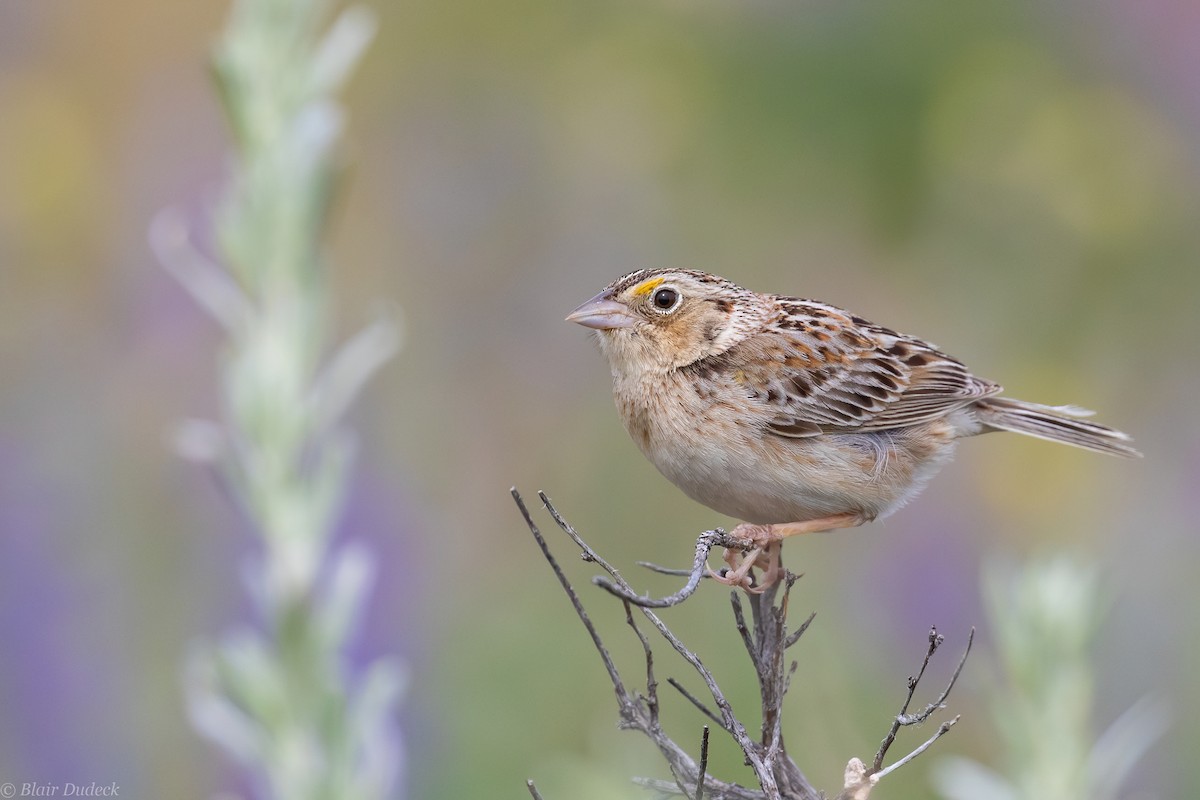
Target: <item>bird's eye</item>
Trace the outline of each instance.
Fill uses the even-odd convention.
[[[678,303],[680,299],[679,292],[672,288],[661,288],[654,293],[652,300],[654,307],[661,311],[668,311],[673,309]]]

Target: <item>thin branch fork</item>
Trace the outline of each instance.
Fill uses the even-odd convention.
[[[939,697],[919,713],[911,715],[907,713],[917,687],[933,655],[944,641],[944,637],[937,632],[936,628],[931,628],[928,639],[928,648],[917,676],[908,678],[908,693],[903,705],[894,720],[892,725],[877,751],[871,771],[875,773],[881,772],[887,752],[901,727],[918,725],[926,721],[934,713],[942,708],[961,672],[973,642],[974,628],[970,632],[967,645],[958,665],[949,682]]]
[[[883,763],[901,728],[919,725],[925,722],[935,713],[943,708],[962,671],[972,646],[975,630],[971,628],[966,646],[957,666],[947,684],[937,699],[915,714],[907,713],[916,690],[933,656],[945,639],[935,628],[931,628],[928,637],[928,647],[919,671],[907,680],[907,695],[902,706],[881,743],[870,769],[858,758],[851,759],[846,769],[843,790],[836,800],[866,800],[872,788],[883,778],[910,762],[931,747],[939,738],[947,733],[960,719],[958,715],[940,725],[932,736],[906,755],[887,767],[883,767]]]
[[[618,704],[621,727],[639,730],[656,744],[675,780],[635,779],[638,784],[665,794],[681,795],[692,800],[819,800],[826,796],[815,789],[786,751],[782,733],[782,704],[798,664],[786,661],[784,653],[798,641],[816,616],[812,614],[793,632],[786,625],[791,589],[800,576],[791,573],[759,594],[746,592],[751,614],[747,621],[738,589],[730,593],[734,622],[755,670],[760,689],[761,715],[760,738],[754,741],[705,665],[651,609],[676,605],[694,593],[704,574],[708,552],[715,546],[749,549],[749,544],[715,529],[698,537],[694,562],[683,590],[659,599],[637,594],[619,572],[587,544],[541,491],[537,494],[553,520],[580,550],[582,560],[599,565],[607,574],[592,581],[623,601],[625,620],[641,644],[645,658],[645,692],[630,691],[575,590],[549,548],[517,489],[512,495],[528,527],[593,642],[611,680]],[[709,726],[704,726],[699,763],[667,735],[660,724],[658,687],[653,651],[634,614],[633,607],[700,676],[712,699],[713,708],[692,694],[678,681],[669,676],[666,682],[738,744],[760,785],[758,790],[717,779],[707,773]],[[836,800],[866,800],[878,781],[925,751],[957,721],[957,717],[941,725],[933,737],[885,769],[882,765],[901,728],[926,721],[943,706],[965,663],[971,639],[949,683],[938,698],[917,714],[908,713],[918,684],[943,638],[933,629],[920,671],[908,680],[908,693],[869,768],[856,757],[847,764],[843,789]],[[685,574],[681,571],[642,564],[660,573]],[[541,799],[531,781],[528,787],[535,800]]]

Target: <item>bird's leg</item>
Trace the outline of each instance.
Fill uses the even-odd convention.
[[[729,533],[733,537],[748,539],[757,547],[762,547],[795,535],[855,527],[867,521],[866,517],[856,512],[849,512],[811,520],[763,525],[755,525],[742,522]]]
[[[744,556],[735,549],[726,549],[725,559],[732,569],[723,576],[709,570],[709,575],[717,581],[730,586],[741,586],[748,590],[760,592],[777,581],[782,571],[779,567],[782,540],[795,535],[853,527],[863,524],[868,519],[859,513],[850,512],[804,521],[763,525],[742,523],[735,527],[730,535],[737,538],[748,539],[755,547]],[[763,579],[754,585],[750,584],[749,577],[750,571],[757,566],[764,571]]]

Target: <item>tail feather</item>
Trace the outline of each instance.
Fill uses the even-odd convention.
[[[1143,455],[1130,444],[1132,438],[1124,433],[1098,424],[1081,420],[1093,412],[1073,406],[1049,406],[1001,397],[993,397],[979,401],[975,406],[979,420],[989,428],[1014,432],[1112,455],[1137,458]]]

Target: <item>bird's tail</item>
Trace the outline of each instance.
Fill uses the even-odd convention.
[[[981,399],[975,406],[979,420],[989,428],[1015,432],[1103,453],[1125,457],[1141,457],[1141,453],[1131,445],[1131,437],[1122,432],[1081,419],[1093,415],[1091,411],[1074,406],[1049,406],[1000,397]]]

